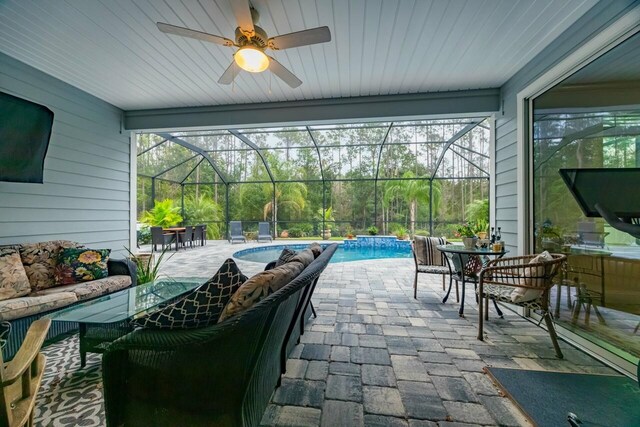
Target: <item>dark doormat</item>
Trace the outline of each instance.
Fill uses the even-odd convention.
[[[619,427],[640,427],[640,388],[637,382],[623,376],[598,375],[512,369],[487,367],[485,370],[503,392],[517,405],[533,424],[542,427],[558,427],[569,426],[566,415],[570,412],[576,414],[585,427],[596,426]]]

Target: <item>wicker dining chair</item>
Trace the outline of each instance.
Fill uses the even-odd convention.
[[[489,261],[479,274],[479,285],[478,289],[479,301],[479,321],[478,340],[483,340],[483,321],[488,319],[488,312],[489,300],[504,302],[540,312],[545,322],[558,359],[564,357],[559,346],[549,307],[549,292],[553,286],[552,279],[561,269],[562,265],[566,260],[566,256],[561,254],[547,254],[552,259],[548,260],[542,260],[544,255],[531,255],[496,259]]]

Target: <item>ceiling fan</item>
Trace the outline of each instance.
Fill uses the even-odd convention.
[[[229,0],[238,24],[235,33],[235,41],[227,38],[187,28],[160,22],[156,22],[158,29],[164,33],[197,39],[229,47],[237,47],[238,49],[233,55],[233,61],[219,79],[218,83],[227,85],[231,84],[241,69],[254,73],[262,72],[268,69],[291,87],[295,88],[301,85],[302,81],[275,59],[265,53],[265,49],[281,50],[331,41],[330,29],[326,26],[280,35],[269,38],[264,30],[256,25],[259,19],[259,13],[250,5],[248,0]]]

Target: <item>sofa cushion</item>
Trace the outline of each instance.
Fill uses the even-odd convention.
[[[303,264],[297,261],[291,261],[283,265],[259,273],[247,280],[233,295],[224,308],[219,319],[219,323],[250,308],[266,297],[284,286],[290,282],[304,270]]]
[[[523,285],[528,286],[529,288],[516,287],[511,294],[511,301],[515,303],[520,303],[535,300],[541,296],[545,289],[545,276],[548,274],[551,267],[541,266],[529,267],[525,269],[524,276]],[[547,251],[545,251],[531,259],[530,264],[546,262],[550,262],[554,260],[553,256]],[[540,289],[530,288],[535,287]]]
[[[14,298],[8,300],[0,301],[0,321],[6,321],[24,317],[48,311],[67,306],[74,303],[78,300],[75,294],[71,292],[60,292],[55,294],[36,296],[29,296]]]
[[[51,241],[35,243],[29,243],[20,245],[20,256],[33,291],[39,290],[55,286],[54,275],[54,269],[57,263],[61,248],[76,248],[81,246],[77,243],[64,240]]]
[[[114,275],[93,281],[59,286],[38,291],[32,294],[34,296],[50,295],[65,292],[71,292],[75,294],[78,300],[82,301],[111,293],[131,286],[131,277],[127,275]]]
[[[316,258],[322,253],[323,249],[321,245],[316,242],[314,242],[310,244],[309,249],[313,252],[314,258]]]
[[[61,250],[57,264],[54,270],[54,276],[56,285],[65,285],[90,281],[101,279],[108,276],[108,269],[107,265],[110,253],[110,249],[91,249],[65,248]]]
[[[31,286],[17,249],[4,249],[0,248],[0,300],[5,300],[10,298],[14,298],[29,294],[31,291]]]
[[[288,248],[284,248],[276,261],[275,267],[279,267],[287,262],[297,254],[297,252],[293,250]]]
[[[230,298],[247,279],[245,275],[241,273],[235,262],[231,259],[227,259],[213,277],[202,285],[179,300],[145,316],[133,320],[131,324],[145,328],[164,329],[180,329],[204,327],[217,322],[221,312]]]
[[[306,268],[315,259],[314,254],[310,248],[307,248],[297,253],[297,254],[290,258],[288,262],[299,262]]]

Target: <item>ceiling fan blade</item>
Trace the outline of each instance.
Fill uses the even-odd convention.
[[[293,73],[286,68],[280,63],[272,57],[269,57],[270,62],[269,66],[269,70],[286,83],[292,88],[296,88],[302,84],[302,81],[296,77]]]
[[[234,44],[232,40],[222,37],[199,31],[160,22],[156,24],[160,31],[169,34],[192,38],[225,46],[233,46]]]
[[[251,35],[255,34],[254,26],[250,7],[249,0],[230,0],[231,6],[238,25],[243,32],[247,32],[251,33]]]
[[[280,35],[269,39],[268,42],[269,47],[273,49],[280,50],[326,42],[331,41],[331,34],[329,28],[326,26]]]
[[[232,62],[219,79],[218,83],[222,84],[227,85],[231,84],[235,78],[239,73],[241,69],[233,60]]]

